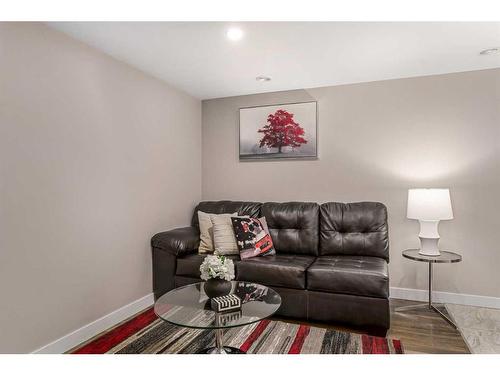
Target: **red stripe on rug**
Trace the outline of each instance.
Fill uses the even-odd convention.
[[[271,322],[268,320],[263,320],[259,322],[259,323],[252,332],[244,343],[240,346],[240,350],[247,352],[250,348],[252,345],[258,338],[269,324]]]
[[[155,315],[153,307],[126,322],[104,335],[71,353],[74,354],[103,354],[142,329],[150,324],[159,317]]]
[[[362,335],[362,342],[363,354],[390,354],[386,338],[375,337],[373,336]]]
[[[294,340],[288,352],[288,354],[300,354],[304,342],[310,331],[310,326],[304,325],[300,325]]]
[[[403,354],[403,350],[402,345],[400,340],[394,339],[392,341],[395,351],[395,354]]]

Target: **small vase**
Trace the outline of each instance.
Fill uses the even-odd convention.
[[[216,278],[208,280],[204,282],[204,290],[208,297],[211,298],[227,295],[231,292],[232,285],[230,281],[225,280]]]

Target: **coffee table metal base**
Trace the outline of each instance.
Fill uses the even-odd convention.
[[[216,346],[200,350],[197,354],[246,354],[245,352],[239,349],[234,347],[224,346],[223,343],[223,336],[224,332],[223,329],[215,329],[215,340]],[[219,314],[217,314],[216,319],[220,318]]]
[[[233,347],[224,346],[221,348],[213,347],[200,350],[197,354],[246,354],[245,352],[237,348]]]

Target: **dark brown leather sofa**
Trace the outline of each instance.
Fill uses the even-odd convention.
[[[282,296],[282,305],[277,314],[287,318],[312,320],[345,325],[360,326],[377,334],[384,334],[390,325],[388,264],[389,258],[387,211],[384,205],[376,202],[342,203],[331,202],[322,204],[301,202],[268,203],[227,201],[209,201],[199,203],[194,211],[190,227],[176,229],[156,234],[152,239],[153,269],[153,290],[156,298],[176,287],[199,281],[199,268],[204,256],[196,254],[199,241],[198,210],[210,213],[233,213],[266,218],[276,251],[276,256],[259,257],[243,260],[235,259],[236,280],[257,282],[272,287]]]

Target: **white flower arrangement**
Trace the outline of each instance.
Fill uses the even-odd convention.
[[[206,281],[207,280],[216,278],[229,281],[233,280],[235,277],[234,268],[234,264],[232,260],[228,259],[224,256],[214,255],[207,255],[204,260],[200,267],[201,279]]]

